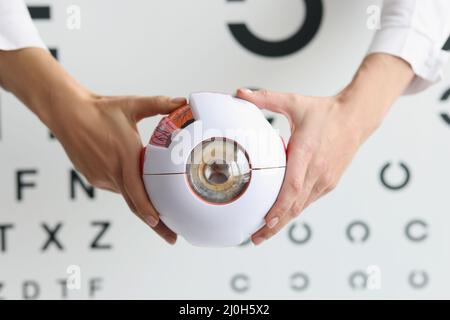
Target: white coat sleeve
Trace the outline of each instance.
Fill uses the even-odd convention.
[[[37,47],[47,49],[39,34],[31,18],[25,3],[21,0],[0,0],[0,50],[15,50],[28,47]]]
[[[380,28],[376,33],[369,49],[369,53],[387,53],[402,58],[410,64],[416,76],[404,94],[416,93],[423,90],[442,78],[443,69],[449,58],[449,52],[442,49],[450,36],[450,0],[384,0]]]

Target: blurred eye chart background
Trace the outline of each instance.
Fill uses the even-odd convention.
[[[450,182],[450,65],[444,80],[421,94],[401,98],[394,106],[377,132],[364,144],[335,191],[311,206],[273,239],[256,248],[248,243],[236,248],[210,249],[192,247],[181,238],[174,247],[167,245],[133,215],[120,196],[91,188],[83,177],[77,174],[58,142],[30,111],[9,93],[0,90],[0,299],[194,299],[207,298],[240,299],[275,298],[297,299],[320,298],[450,298],[450,207],[448,203]],[[349,82],[365,54],[375,29],[381,1],[359,0],[198,0],[192,1],[170,0],[90,0],[27,0],[27,4],[42,37],[52,53],[71,74],[92,91],[109,95],[131,94],[185,96],[194,91],[216,91],[232,93],[239,87],[263,88],[321,96],[334,94]],[[288,122],[280,115],[266,113],[269,119],[286,139],[289,135]],[[143,142],[147,142],[159,118],[144,120],[139,126]]]

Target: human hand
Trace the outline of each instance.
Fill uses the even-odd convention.
[[[101,97],[89,95],[80,99],[64,98],[53,102],[72,110],[81,110],[72,115],[67,114],[60,116],[54,113],[50,120],[53,133],[61,143],[76,169],[84,175],[90,184],[98,188],[120,193],[126,201],[129,207],[138,217],[152,228],[170,244],[174,244],[178,236],[166,226],[159,218],[158,214],[149,200],[142,181],[140,166],[140,154],[143,147],[136,125],[141,119],[160,114],[165,114],[187,103],[183,98],[172,100],[167,97]]]
[[[142,145],[136,124],[145,117],[168,113],[177,108],[186,104],[186,99],[180,98],[172,100],[167,97],[106,97],[93,94],[75,81],[47,51],[35,47],[13,51],[0,51],[0,85],[13,93],[44,122],[61,143],[76,169],[82,173],[93,186],[122,194],[131,210],[170,244],[176,243],[177,235],[164,225],[147,197],[140,172],[140,156]]]
[[[246,89],[238,89],[237,96],[253,103],[262,108],[284,114],[289,120],[291,127],[291,136],[287,151],[287,169],[284,182],[277,200],[265,218],[266,224],[251,237],[254,244],[259,244],[274,235],[312,203],[335,188],[339,180],[360,146],[377,127],[397,96],[401,94],[413,77],[413,73],[409,65],[399,58],[381,54],[376,54],[366,58],[352,83],[339,94],[331,97],[309,97],[296,94],[287,94],[264,91],[253,92]]]
[[[336,97],[308,97],[295,94],[287,94],[264,91],[252,92],[244,90],[238,90],[238,97],[245,99],[263,108],[284,114],[289,120],[292,131],[287,150],[287,168],[284,182],[278,198],[276,202],[266,217],[266,225],[252,236],[252,240],[256,245],[268,239],[278,232],[292,219],[296,217],[313,202],[333,189],[362,142],[362,135],[358,124],[351,120],[345,106],[340,104]]]

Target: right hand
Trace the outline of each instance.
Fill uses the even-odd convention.
[[[62,67],[47,51],[37,48],[27,48],[13,51],[0,51],[0,85],[15,95],[43,121],[61,143],[76,169],[82,173],[93,186],[122,194],[131,210],[168,242],[172,244],[176,242],[177,235],[161,222],[157,213],[148,199],[140,173],[140,153],[143,148],[136,124],[145,117],[168,113],[187,103],[185,98],[171,99],[167,97],[108,97],[95,95],[81,85],[65,71]]]
[[[160,114],[165,114],[187,103],[183,97],[173,100],[167,97],[100,97],[92,95],[88,95],[79,99],[61,97],[55,101],[60,106],[53,110],[73,110],[72,114],[65,114],[58,117],[58,113],[51,115],[51,127],[54,134],[62,144],[67,154],[78,171],[82,173],[93,186],[122,194],[130,209],[143,221],[153,229],[170,244],[174,244],[178,236],[159,220],[159,216],[149,200],[145,190],[140,171],[140,153],[143,148],[136,124],[143,118]]]

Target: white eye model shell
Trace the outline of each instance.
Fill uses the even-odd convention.
[[[264,225],[264,217],[275,202],[284,179],[286,160],[286,155],[284,145],[280,137],[267,121],[261,111],[253,104],[224,94],[206,93],[191,94],[190,101],[194,122],[172,135],[172,142],[167,149],[149,144],[145,149],[143,168],[143,180],[150,199],[155,208],[160,214],[161,220],[171,229],[192,244],[200,246],[236,246],[246,240],[255,232]],[[245,151],[252,169],[250,182],[244,192],[236,200],[226,203],[209,203],[200,198],[191,188],[186,172],[186,166],[192,150],[203,141],[218,137],[235,141]],[[257,138],[261,140],[255,143],[254,137],[256,132]]]
[[[189,243],[199,246],[213,247],[236,246],[249,239],[251,235],[264,225],[264,217],[276,200],[284,178],[285,168],[278,168],[274,169],[258,170],[252,172],[251,182],[243,195],[235,201],[225,205],[207,204],[190,190],[185,174],[167,175],[144,175],[144,182],[154,207],[160,214],[161,220],[172,230],[186,239]]]
[[[203,131],[207,133],[217,131],[222,132],[221,136],[235,141],[242,146],[249,156],[253,168],[267,168],[280,167],[286,165],[286,159],[284,145],[278,133],[276,132],[265,118],[261,110],[253,104],[247,101],[235,98],[229,95],[209,93],[197,93],[190,96],[190,103],[194,117],[202,121]]]
[[[191,94],[190,102],[195,122],[183,129],[178,131],[173,137],[173,141],[169,148],[164,148],[152,145],[148,145],[145,152],[145,161],[143,169],[144,174],[168,174],[185,172],[185,166],[192,149],[204,140],[216,137],[222,137],[236,141],[247,152],[253,169],[284,167],[286,163],[286,155],[284,146],[281,138],[268,122],[259,108],[244,100],[234,98],[228,95],[211,93]],[[183,151],[181,156],[179,150]]]

